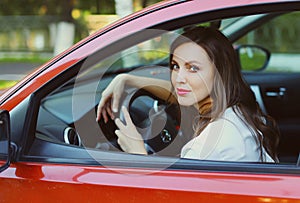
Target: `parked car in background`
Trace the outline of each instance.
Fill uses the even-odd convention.
[[[190,1],[172,0],[162,2],[126,17],[88,37],[40,67],[1,95],[0,100],[1,109],[0,116],[0,201],[7,202],[25,201],[36,202],[64,201],[105,202],[285,202],[299,202],[300,166],[299,152],[300,148],[300,109],[298,105],[300,101],[300,70],[298,62],[300,58],[299,34],[300,30],[300,1],[270,0],[252,0],[218,1],[198,0]],[[219,29],[229,38],[239,55],[243,76],[251,87],[262,110],[274,117],[279,125],[281,136],[278,150],[279,163],[225,162],[221,161],[184,159],[177,156],[181,149],[180,138],[177,131],[178,125],[171,111],[164,112],[167,118],[166,123],[156,137],[146,140],[146,144],[151,147],[154,154],[148,156],[129,154],[122,151],[116,141],[114,121],[109,121],[106,125],[102,120],[96,123],[96,110],[102,92],[111,80],[121,73],[128,73],[150,77],[169,79],[168,60],[168,49],[172,40],[186,29],[199,25],[214,26]],[[153,120],[149,122],[149,111],[154,110],[164,103],[149,93],[142,90],[128,89],[125,93],[123,103],[129,107],[131,116],[138,127],[147,123],[154,124]]]

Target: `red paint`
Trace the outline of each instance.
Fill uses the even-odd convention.
[[[166,201],[173,202],[184,201],[211,200],[208,202],[230,202],[234,201],[253,202],[280,202],[280,200],[286,202],[298,202],[300,198],[300,194],[297,185],[300,181],[300,177],[274,175],[221,173],[190,171],[176,171],[172,170],[158,171],[152,171],[148,169],[122,169],[99,167],[88,167],[72,165],[39,164],[33,163],[19,163],[13,165],[7,170],[0,174],[1,182],[0,181],[1,195],[1,199],[8,199],[12,202],[23,199],[30,199],[34,201],[50,201],[54,198],[63,201],[95,201],[99,198],[103,202],[129,200],[138,202],[141,201],[152,201],[161,202]],[[21,193],[23,198],[11,195],[12,187],[15,194]]]

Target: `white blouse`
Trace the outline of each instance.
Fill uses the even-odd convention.
[[[260,150],[254,136],[252,135],[250,127],[246,126],[245,122],[234,112],[232,108],[228,108],[220,118],[212,122],[202,131],[200,135],[194,138],[184,145],[181,151],[181,157],[186,158],[206,160],[233,161],[258,162],[262,161],[267,162],[275,162],[263,148],[263,160],[261,160],[260,155]]]

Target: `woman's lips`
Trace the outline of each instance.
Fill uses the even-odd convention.
[[[189,90],[181,88],[176,88],[177,92],[177,93],[179,96],[183,96],[189,93],[190,92],[192,91],[190,90]]]

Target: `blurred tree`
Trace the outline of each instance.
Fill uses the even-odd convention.
[[[37,14],[39,10],[43,3],[43,1],[31,0],[1,0],[0,5],[0,15],[30,15]]]
[[[121,18],[132,13],[133,13],[133,1],[131,0],[115,0],[115,2],[116,14]]]
[[[144,8],[153,4],[160,2],[162,0],[133,0],[135,5],[136,9],[139,9]]]
[[[75,3],[76,0],[21,0],[1,0],[0,5],[0,15],[56,15],[61,16],[64,20],[68,21],[72,20],[71,16],[71,12],[74,7]]]
[[[62,0],[64,1],[58,0],[44,0],[42,6],[40,7],[39,14],[51,15],[55,15],[60,17],[61,21],[69,22],[73,22],[72,13],[73,8],[74,10],[75,0]]]
[[[44,6],[46,10],[45,14],[48,15],[58,15],[60,19],[60,21],[55,24],[52,23],[50,26],[50,30],[52,29],[51,34],[52,32],[52,40],[54,37],[54,55],[56,55],[73,45],[75,37],[75,24],[74,20],[72,16],[72,10],[74,9],[75,1],[76,0],[65,0],[61,1],[57,0],[44,0]]]
[[[76,8],[82,10],[88,11],[92,14],[114,14],[115,12],[115,1],[113,0],[76,0],[75,5]]]
[[[88,11],[92,14],[112,14],[116,13],[115,6],[115,0],[0,0],[0,15],[54,15],[65,16],[64,19],[68,19],[69,14],[71,9],[76,8],[80,10],[84,10]],[[158,2],[162,0],[122,0],[126,2],[130,1],[135,7],[136,4],[138,8],[133,10],[135,10],[146,7],[153,4]]]
[[[119,18],[141,9],[151,4],[159,2],[161,0],[0,0],[0,16],[13,16],[14,23],[7,23],[1,27],[8,28],[5,30],[12,30],[16,29],[16,22],[19,26],[18,29],[23,28],[22,27],[28,30],[34,27],[40,29],[49,29],[50,43],[53,48],[54,46],[54,55],[60,52],[71,45],[76,41],[80,40],[88,34],[87,28],[87,24],[84,20],[84,16],[87,14],[117,14]],[[42,18],[36,17],[32,18],[28,16],[43,16]],[[74,11],[78,12],[75,18]],[[63,40],[60,40],[60,36],[62,36]],[[21,16],[27,16],[26,18]],[[30,20],[31,18],[35,21]]]

